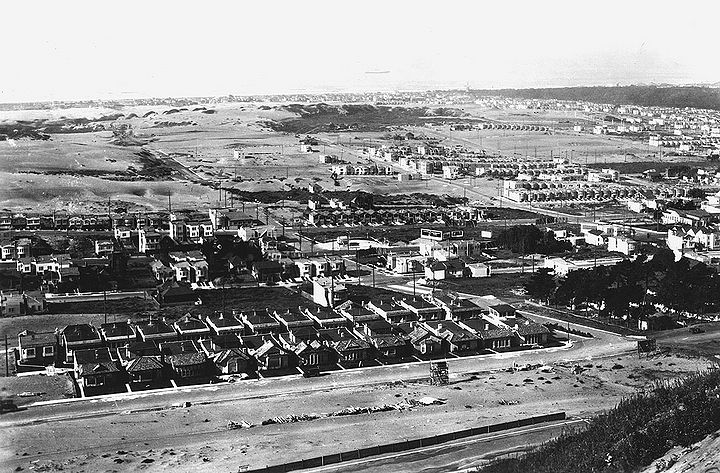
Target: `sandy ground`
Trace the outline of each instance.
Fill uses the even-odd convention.
[[[116,415],[78,418],[8,426],[2,429],[3,443],[2,464],[10,470],[20,467],[27,471],[160,471],[171,469],[178,471],[233,471],[370,446],[386,442],[413,438],[546,413],[564,411],[571,416],[587,416],[612,407],[622,398],[658,379],[669,378],[705,367],[703,360],[664,355],[639,361],[636,356],[627,355],[583,364],[582,373],[576,374],[574,365],[558,363],[549,368],[511,373],[503,371],[469,373],[451,377],[451,385],[446,387],[431,386],[424,382],[403,382],[360,387],[331,389],[259,399],[246,399],[180,408],[171,407],[147,412],[126,411]],[[446,399],[448,404],[381,413],[325,419],[281,425],[259,426],[263,420],[280,415],[329,412],[352,406],[374,406],[423,396]],[[257,425],[251,428],[231,431],[226,428],[228,421],[243,421]]]
[[[686,447],[676,447],[672,449],[665,455],[640,472],[642,473],[658,473],[662,472],[673,473],[688,473],[697,472],[712,473],[720,471],[720,430],[708,436],[701,441]]]
[[[203,179],[243,190],[286,190],[293,186],[304,187],[315,181],[327,189],[362,190],[378,193],[401,193],[420,192],[457,194],[457,188],[445,183],[422,181],[398,182],[395,178],[379,176],[344,177],[336,187],[330,177],[330,166],[319,162],[320,154],[334,154],[353,164],[369,162],[358,151],[364,144],[381,144],[383,133],[320,133],[317,153],[300,153],[299,136],[274,132],[261,124],[267,120],[293,117],[289,112],[263,109],[268,105],[237,103],[203,105],[217,113],[206,114],[189,107],[187,111],[163,115],[170,107],[126,107],[119,110],[82,109],[5,112],[0,115],[0,122],[24,119],[97,117],[113,113],[136,114],[136,118],[120,119],[115,123],[131,125],[140,139],[148,140],[147,149],[169,153]],[[5,183],[0,189],[1,207],[13,210],[67,210],[73,212],[105,209],[108,199],[139,208],[162,209],[166,207],[168,193],[173,195],[175,205],[193,208],[213,205],[219,194],[205,184],[177,181],[142,181],[104,177],[75,177],[72,173],[109,173],[125,171],[129,166],[140,167],[137,154],[141,146],[118,146],[110,143],[111,131],[89,133],[54,134],[49,141],[18,140],[0,143],[0,182]],[[641,143],[620,138],[563,131],[552,135],[536,132],[485,130],[453,133],[446,127],[412,127],[413,131],[477,149],[482,148],[507,154],[517,153],[544,156],[565,151],[580,163],[624,161],[629,152],[634,160],[655,159],[653,152]],[[566,127],[566,122],[588,118],[575,113],[486,110],[474,105],[459,107],[476,116],[507,122],[523,122]],[[496,195],[497,180],[476,179],[472,182],[487,196]],[[238,160],[233,159],[234,149],[242,151],[244,157]],[[143,118],[148,111],[156,113]]]

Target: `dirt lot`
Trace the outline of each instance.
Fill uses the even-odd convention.
[[[3,433],[6,439],[2,464],[12,470],[19,466],[30,471],[163,471],[170,469],[177,471],[234,471],[374,445],[399,439],[408,439],[549,412],[565,411],[572,416],[586,416],[614,406],[620,398],[656,380],[677,376],[704,367],[705,362],[683,357],[661,355],[655,358],[639,360],[633,355],[591,362],[582,367],[561,364],[512,373],[503,371],[451,376],[451,386],[435,387],[422,382],[387,384],[358,388],[311,392],[262,400],[243,400],[147,412],[125,413],[110,417],[86,418],[53,423],[6,428]],[[445,405],[412,408],[408,410],[322,419],[291,424],[259,426],[262,421],[273,416],[334,411],[350,406],[374,406],[427,395],[448,400]],[[226,425],[229,420],[254,424],[252,428],[228,431]]]
[[[675,350],[685,352],[691,355],[704,356],[715,358],[720,363],[720,322],[697,324],[693,327],[701,331],[698,333],[692,333],[689,328],[683,328],[655,333],[651,336],[656,338],[659,347],[664,347]]]

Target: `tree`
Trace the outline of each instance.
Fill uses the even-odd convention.
[[[706,194],[704,190],[699,188],[692,188],[687,191],[687,197],[694,198],[703,198],[707,195]]]
[[[85,236],[80,236],[73,238],[68,247],[68,253],[73,257],[81,258],[85,258],[94,256],[95,252],[94,242],[89,237]]]
[[[531,298],[546,302],[548,302],[553,295],[557,287],[552,269],[548,268],[540,268],[537,272],[533,273],[529,279],[524,285],[525,291]]]

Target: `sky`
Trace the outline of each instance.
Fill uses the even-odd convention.
[[[0,102],[150,97],[272,94],[349,91],[386,91],[459,88],[504,88],[655,83],[719,83],[720,67],[717,51],[720,41],[716,29],[720,5],[713,1],[518,1],[465,1],[337,0],[198,2],[125,0],[121,2],[73,1],[41,1],[4,3],[0,20],[0,43],[5,46],[0,73]]]

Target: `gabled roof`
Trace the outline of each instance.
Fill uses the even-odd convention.
[[[279,325],[278,321],[265,311],[253,311],[251,312],[242,314],[245,321],[250,324],[255,325],[264,324]]]
[[[293,350],[296,355],[302,355],[308,353],[320,351],[330,351],[329,347],[317,340],[313,340],[311,341],[304,341],[295,346]]]
[[[462,341],[469,341],[479,339],[474,334],[456,324],[455,322],[445,320],[441,321],[427,322],[428,326],[436,330],[440,336],[451,342],[456,343]]]
[[[493,339],[505,338],[509,338],[513,336],[513,332],[509,329],[501,328],[495,328],[497,329],[484,330],[479,332],[479,336],[484,340]]]
[[[504,312],[515,312],[516,309],[512,306],[508,304],[498,304],[489,306],[489,308],[491,308],[501,313]]]
[[[75,350],[74,355],[75,363],[80,364],[91,363],[96,362],[111,361],[112,358],[109,350],[106,346],[102,348],[87,349],[79,350]]]
[[[161,320],[153,320],[141,325],[137,325],[138,330],[144,335],[163,334],[176,334],[175,330],[169,325],[165,322]]]
[[[206,356],[202,353],[197,352],[193,353],[182,353],[170,355],[166,357],[167,362],[174,367],[187,366],[192,366],[202,364],[206,362]]]
[[[81,377],[92,375],[118,372],[119,370],[115,362],[111,361],[104,361],[102,362],[94,362],[79,364],[77,372],[78,376]]]
[[[19,342],[22,347],[36,347],[53,345],[57,343],[57,334],[53,332],[38,333],[26,330],[18,334]]]
[[[369,344],[363,340],[350,338],[346,338],[341,340],[334,343],[334,347],[337,351],[342,352],[348,351],[361,350],[370,348]]]
[[[274,342],[270,340],[266,340],[253,354],[257,357],[265,356],[271,354],[278,353],[283,354],[285,351]]]
[[[72,342],[91,341],[100,340],[100,336],[95,327],[88,324],[76,324],[67,326],[60,332],[66,341],[72,343]]]
[[[101,331],[106,338],[116,338],[120,337],[127,338],[134,338],[136,334],[134,327],[127,323],[128,322],[122,321],[124,322],[116,322],[104,324],[101,324]]]
[[[394,334],[382,334],[370,336],[370,338],[378,349],[405,346],[406,342],[404,338],[398,335]]]
[[[519,335],[523,336],[527,335],[540,334],[549,334],[550,332],[548,328],[543,325],[532,322],[528,322],[530,323],[522,324],[518,325],[517,331]]]
[[[190,340],[180,340],[178,341],[164,342],[160,344],[160,349],[163,354],[174,355],[185,353],[198,353],[199,351],[197,346],[194,341]]]
[[[129,361],[125,368],[127,372],[135,372],[142,371],[159,370],[163,368],[162,364],[156,357],[150,356],[140,356]]]
[[[279,262],[275,261],[258,261],[253,263],[253,267],[257,270],[268,271],[275,271],[282,272],[282,266]]]
[[[205,323],[201,320],[188,314],[187,314],[182,318],[174,323],[175,326],[180,333],[187,332],[209,332],[209,329]]]
[[[213,315],[208,315],[206,318],[207,321],[217,328],[240,328],[244,325],[237,318],[232,315],[215,314]]]
[[[237,335],[231,334],[216,336],[209,339],[200,340],[198,343],[203,350],[207,353],[216,353],[225,350],[235,348],[241,348],[243,345],[242,341]]]
[[[231,348],[216,353],[212,357],[213,362],[217,365],[225,365],[229,361],[234,359],[249,360],[252,358],[248,353],[247,349],[243,348]]]
[[[441,343],[441,338],[437,336],[428,330],[422,327],[417,327],[409,334],[411,343],[415,344],[426,339],[430,338],[434,339]]]

